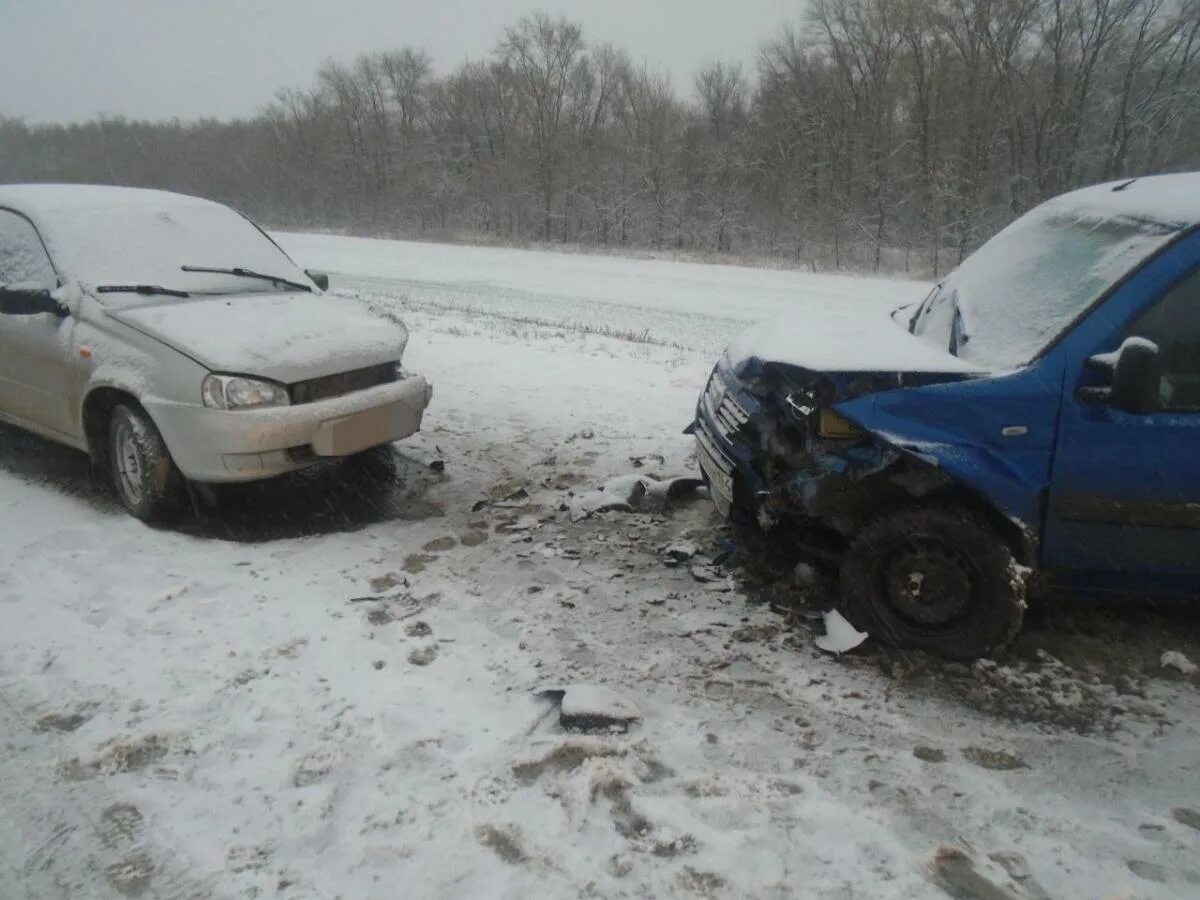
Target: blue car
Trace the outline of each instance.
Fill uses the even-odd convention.
[[[1019,631],[1029,590],[1197,596],[1200,586],[1200,172],[1135,179],[1078,190],[1037,207],[992,238],[918,304],[878,316],[846,302],[822,316],[757,328],[731,343],[701,394],[693,426],[701,468],[719,512],[729,518],[785,535],[836,566],[842,613],[857,627],[887,642],[968,660],[999,649]]]

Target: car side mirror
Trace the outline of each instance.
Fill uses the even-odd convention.
[[[1080,390],[1080,399],[1093,402],[1102,402],[1122,411],[1137,415],[1144,415],[1159,409],[1162,374],[1159,348],[1153,341],[1139,337],[1131,337],[1126,339],[1116,353],[1100,354],[1089,358],[1088,365],[1093,368],[1111,372],[1111,387],[1088,387]]]
[[[309,277],[320,290],[325,291],[329,290],[329,274],[313,270],[305,270],[305,274]]]
[[[10,286],[0,286],[0,314],[9,315],[35,315],[45,313],[64,318],[68,313],[67,309],[52,296],[51,289],[29,285],[12,285]]]

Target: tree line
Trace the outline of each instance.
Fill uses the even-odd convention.
[[[571,244],[781,257],[815,268],[942,273],[1009,220],[1047,197],[1090,182],[1200,167],[1200,0],[810,0],[804,18],[763,44],[754,72],[717,60],[700,67],[688,92],[611,44],[588,44],[579,24],[535,13],[506,28],[489,56],[439,76],[426,52],[412,46],[322,65],[311,85],[283,89],[250,119],[150,122],[104,117],[73,125],[33,125],[0,116],[0,181],[85,181],[160,187],[213,197],[276,227],[332,229],[364,234]]]

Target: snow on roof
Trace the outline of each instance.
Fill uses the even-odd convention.
[[[1098,213],[1104,217],[1121,216],[1149,220],[1182,228],[1200,224],[1200,171],[1125,179],[1092,186],[1062,195],[1043,204],[1045,209],[1066,212],[1077,210]]]
[[[215,291],[237,286],[248,289],[252,283],[236,277],[183,272],[183,266],[243,267],[305,283],[305,277],[285,254],[239,213],[219,203],[164,191],[109,186],[42,184],[0,186],[0,208],[7,207],[26,215],[39,231],[60,278],[79,280],[91,285],[120,284],[148,284],[189,291]]]
[[[14,185],[0,185],[0,207],[9,207],[26,215],[35,222],[75,211],[120,207],[126,208],[152,206],[157,207],[218,206],[210,200],[159,190],[103,185],[79,184],[18,184]]]

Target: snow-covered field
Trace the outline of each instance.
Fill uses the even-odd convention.
[[[839,660],[813,648],[810,632],[772,611],[752,582],[704,582],[663,562],[662,547],[686,539],[711,552],[724,539],[705,499],[573,522],[563,507],[575,493],[631,471],[687,475],[694,466],[683,429],[716,351],[746,323],[835,303],[849,315],[874,314],[922,295],[924,285],[727,267],[283,234],[282,244],[302,265],[334,272],[334,287],[402,313],[413,332],[406,363],[436,385],[425,429],[377,473],[323,469],[262,487],[223,490],[203,520],[156,532],[124,516],[75,455],[5,429],[0,437],[0,897],[719,897],[1124,897],[1186,897],[1200,893],[1200,706],[1197,677],[1160,667],[1163,650],[1200,658],[1196,614],[1064,605],[1036,612],[1020,643],[1002,662],[960,667],[867,645]],[[626,734],[564,734],[537,691],[569,683],[605,684],[638,706],[642,719]]]

